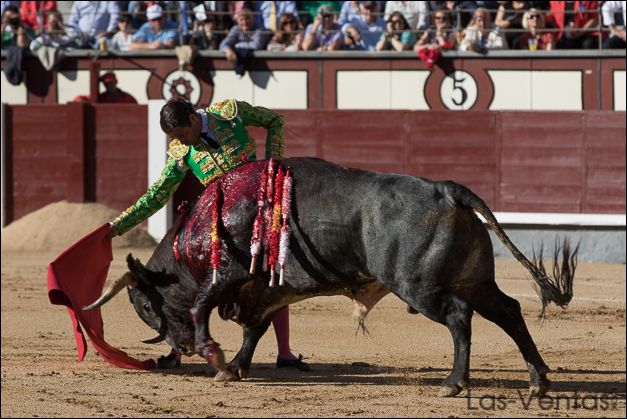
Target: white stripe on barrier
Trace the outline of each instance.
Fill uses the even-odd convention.
[[[571,301],[599,302],[610,303],[614,303],[625,304],[626,302],[623,295],[623,298],[611,298],[589,297],[573,297]],[[539,299],[538,295],[534,294],[516,293],[510,293],[504,292],[509,296],[513,298],[526,298],[538,300]]]
[[[626,227],[626,214],[587,214],[565,213],[535,213],[513,212],[495,212],[494,215],[498,222],[503,225],[510,224],[524,225],[583,226],[610,227]],[[477,213],[480,219],[485,223],[485,219]]]
[[[162,131],[160,125],[160,110],[166,102],[163,100],[148,100],[148,186],[152,185],[159,177],[165,165],[166,159],[167,143],[165,134]],[[148,231],[150,235],[159,241],[165,236],[172,223],[172,200],[169,200],[165,206],[148,219]]]

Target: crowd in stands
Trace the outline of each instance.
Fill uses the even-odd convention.
[[[566,49],[625,49],[625,1],[199,1],[2,1],[2,46],[29,47],[34,52],[43,47],[130,51],[171,49],[179,45],[190,45],[199,50],[220,50],[234,63],[245,63],[250,51],[259,50],[282,51],[413,51],[429,65],[436,61],[442,51],[451,50],[482,52],[507,49],[539,50]],[[63,5],[66,15],[59,11]]]

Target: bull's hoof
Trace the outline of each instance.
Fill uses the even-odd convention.
[[[464,389],[468,387],[468,381],[462,379],[457,381],[457,382],[446,380],[442,383],[442,387],[440,387],[440,391],[438,393],[438,397],[454,397],[458,395]]]
[[[530,397],[540,397],[545,395],[550,389],[550,382],[549,380],[545,380],[541,383],[537,384],[531,384],[529,390],[530,393]]]
[[[453,397],[457,395],[462,391],[464,387],[457,385],[443,385],[440,389],[438,393],[438,397]]]
[[[214,378],[215,381],[220,382],[225,382],[236,381],[240,379],[236,374],[231,371],[227,369],[223,369],[218,372]]]

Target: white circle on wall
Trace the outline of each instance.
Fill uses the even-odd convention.
[[[477,99],[478,91],[477,84],[473,77],[467,72],[459,70],[447,75],[442,81],[440,91],[440,95],[442,102],[448,109],[455,110],[466,110],[472,108]]]
[[[167,100],[174,97],[183,97],[195,106],[198,102],[201,94],[201,85],[197,78],[192,72],[176,70],[167,75],[162,86],[162,91],[163,97]]]

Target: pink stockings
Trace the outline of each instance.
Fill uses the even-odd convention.
[[[274,316],[272,322],[276,337],[278,349],[278,356],[283,359],[289,360],[297,358],[291,352],[289,341],[289,306],[286,306],[279,310]]]

